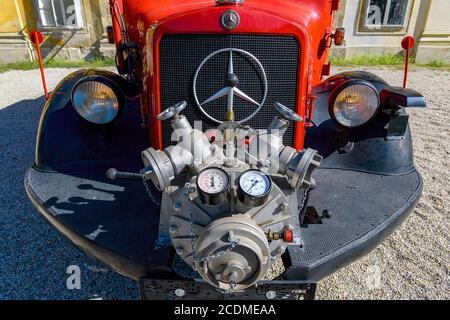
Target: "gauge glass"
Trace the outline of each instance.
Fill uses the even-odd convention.
[[[270,191],[271,187],[271,181],[268,176],[261,172],[256,170],[250,170],[241,174],[239,181],[240,186],[241,190],[250,195],[254,197],[260,197],[266,195]]]
[[[210,168],[203,171],[198,175],[197,182],[199,188],[204,192],[208,194],[215,194],[220,193],[227,189],[229,181],[228,176],[226,172],[218,168]]]

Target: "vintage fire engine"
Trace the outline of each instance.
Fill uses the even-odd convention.
[[[100,260],[114,270],[139,281],[142,298],[186,299],[209,298],[297,299],[314,297],[315,283],[370,251],[392,232],[414,207],[421,194],[422,180],[414,166],[407,108],[425,106],[424,98],[414,90],[389,85],[375,74],[359,71],[341,73],[327,78],[330,67],[327,58],[330,45],[344,42],[344,29],[331,30],[333,14],[338,8],[338,0],[291,0],[275,2],[258,0],[139,1],[110,0],[113,24],[108,30],[109,40],[117,46],[116,62],[118,73],[93,69],[77,71],[65,78],[52,92],[44,107],[38,130],[35,162],[25,175],[25,186],[30,200],[48,222],[88,255]]]

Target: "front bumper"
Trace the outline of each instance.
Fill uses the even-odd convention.
[[[181,280],[153,279],[141,278],[139,283],[141,298],[145,300],[270,300],[274,299],[279,300],[313,300],[315,295],[316,287],[316,283],[304,283],[297,281],[276,280],[268,281],[262,281],[253,286],[237,292],[225,294],[208,284],[202,281],[192,280]]]
[[[25,175],[25,188],[32,203],[48,222],[88,255],[101,261],[117,272],[136,280],[143,278],[158,279],[180,279],[171,269],[173,254],[169,247],[161,247],[157,245],[159,209],[149,198],[142,184],[138,182],[107,181],[105,177],[106,168],[100,168],[68,173],[52,172],[43,172],[31,167]],[[313,206],[318,213],[326,209],[332,212],[332,218],[322,220],[322,223],[302,226],[303,248],[294,245],[289,246],[283,258],[286,270],[279,280],[294,281],[300,283],[315,283],[329,274],[359,258],[374,248],[399,225],[412,210],[419,199],[422,189],[422,178],[416,170],[400,175],[381,175],[348,170],[319,168],[313,175],[317,182],[317,188],[311,192],[309,206]]]

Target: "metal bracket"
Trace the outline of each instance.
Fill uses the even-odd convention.
[[[390,119],[387,125],[386,138],[387,141],[396,140],[403,140],[404,138],[407,126],[408,125],[409,115],[405,113],[399,113],[397,112],[390,115]]]

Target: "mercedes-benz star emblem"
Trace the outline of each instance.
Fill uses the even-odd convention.
[[[227,113],[233,113],[233,100],[235,96],[248,102],[256,107],[255,111],[248,117],[236,122],[241,123],[248,121],[257,114],[263,105],[267,97],[268,87],[267,79],[265,71],[260,61],[255,56],[248,52],[240,49],[232,48],[226,48],[215,51],[203,60],[196,71],[193,81],[193,93],[196,104],[204,115],[211,120],[217,123],[223,123],[223,121],[218,120],[208,114],[203,108],[205,105],[222,97],[227,96]],[[226,77],[225,86],[221,89],[202,102],[199,101],[197,94],[197,79],[200,72],[204,65],[214,56],[229,53],[228,71]],[[234,73],[233,56],[234,53],[240,54],[245,56],[249,59],[253,61],[260,70],[260,74],[262,75],[263,93],[261,101],[259,102],[249,96],[238,88],[239,80],[238,75]]]
[[[221,17],[221,22],[223,27],[229,30],[233,30],[234,29],[239,25],[240,21],[240,17],[238,13],[236,11],[232,10],[228,10],[224,12]]]

